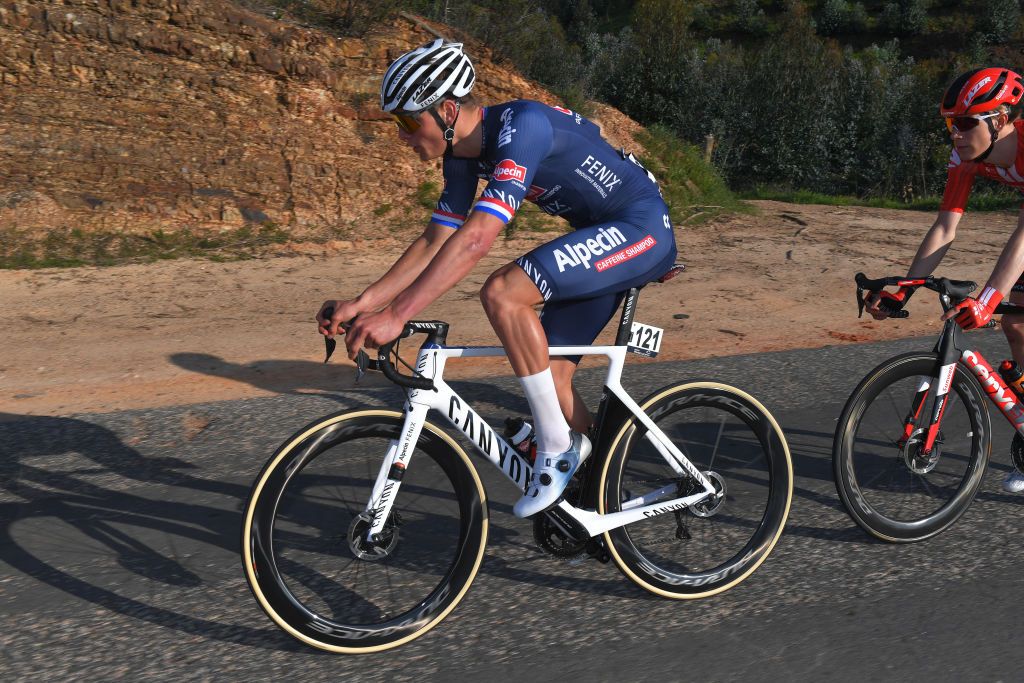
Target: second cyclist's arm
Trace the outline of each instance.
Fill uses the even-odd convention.
[[[937,268],[955,238],[957,226],[962,216],[961,212],[949,211],[940,211],[935,221],[923,240],[906,275],[911,278],[922,277],[929,275]]]
[[[403,320],[409,320],[460,281],[488,251],[505,224],[499,217],[480,211],[474,211],[458,231],[449,237],[433,259],[414,282],[396,297],[391,305],[392,312]]]
[[[1003,249],[986,285],[1005,295],[1009,293],[1024,269],[1024,209],[1021,210],[1016,228]]]
[[[383,276],[367,288],[358,298],[361,310],[374,311],[388,305],[420,275],[455,232],[451,228],[434,223],[430,223],[421,235],[413,241],[403,254]]]

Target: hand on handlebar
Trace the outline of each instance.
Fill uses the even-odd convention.
[[[894,316],[900,312],[913,293],[913,288],[907,287],[900,287],[896,293],[890,293],[883,290],[869,293],[865,309],[875,320],[882,320]]]
[[[339,329],[341,324],[354,318],[362,311],[354,300],[328,300],[323,303],[316,317],[318,332],[331,339],[339,333],[345,334],[344,330]]]
[[[377,348],[398,338],[403,332],[406,321],[401,319],[388,307],[378,312],[361,314],[353,322],[346,334],[346,343],[349,358],[354,360],[362,347]]]
[[[970,297],[955,306],[945,313],[941,319],[944,321],[954,317],[957,324],[965,330],[970,330],[985,326],[991,319],[995,309],[1002,300],[1003,296],[999,291],[991,287],[986,286],[977,298]]]

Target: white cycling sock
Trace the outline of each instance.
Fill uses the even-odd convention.
[[[562,454],[572,445],[569,435],[570,428],[561,410],[550,366],[539,373],[519,378],[533,415],[538,453],[553,454]]]

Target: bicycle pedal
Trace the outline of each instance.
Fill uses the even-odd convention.
[[[586,551],[589,556],[603,564],[609,563],[611,559],[610,555],[605,546],[603,540],[592,538],[588,540],[586,547]]]

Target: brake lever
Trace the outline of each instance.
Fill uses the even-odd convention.
[[[329,360],[336,348],[337,344],[336,339],[325,336],[324,338],[325,342],[326,353],[324,361],[325,365]],[[323,312],[323,317],[329,320],[333,315],[334,311],[333,307],[327,307]]]

